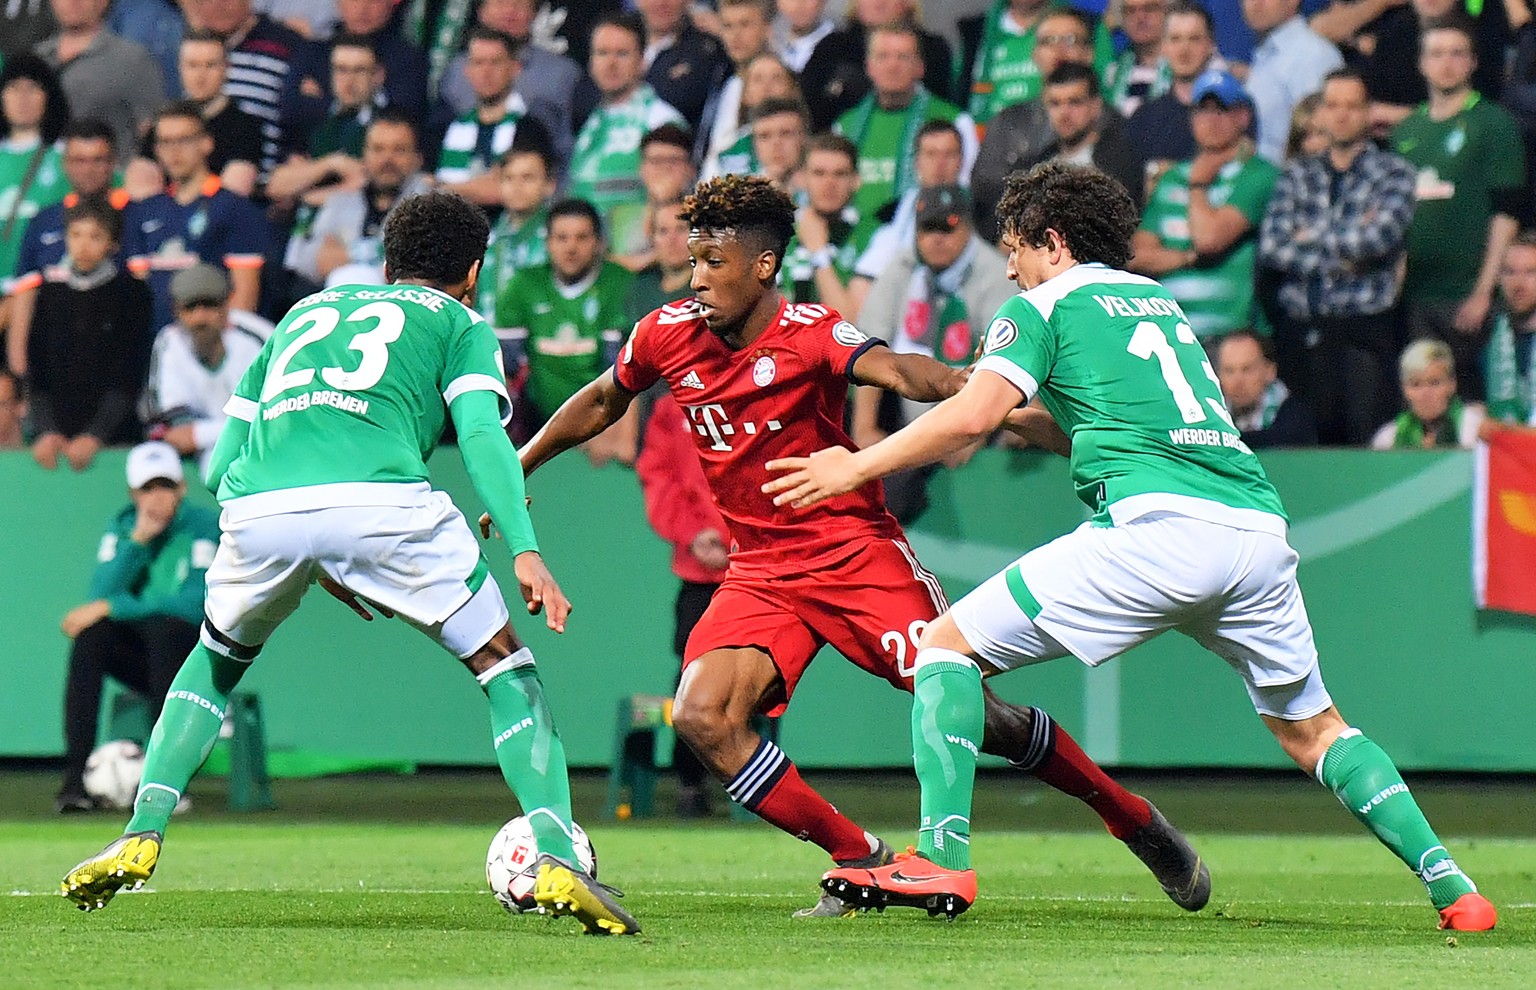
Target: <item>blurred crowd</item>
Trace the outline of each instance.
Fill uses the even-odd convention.
[[[796,232],[778,277],[791,301],[828,304],[895,348],[968,364],[993,312],[1010,294],[994,211],[1008,173],[1047,160],[1090,163],[1117,177],[1144,212],[1130,268],[1163,281],[1180,303],[1249,446],[1467,447],[1491,429],[1536,426],[1536,237],[1531,193],[1536,144],[1536,25],[1530,0],[987,0],[924,7],[917,0],[179,0],[16,0],[0,7],[0,276],[4,277],[0,447],[29,447],[40,466],[85,468],[103,446],[162,439],[189,459],[206,454],[220,429],[224,401],[287,307],[325,285],[383,281],[380,228],[392,205],[428,187],[450,188],[483,207],[493,224],[476,306],[500,338],[522,437],[614,359],[630,326],[652,308],[689,294],[689,252],[679,204],[700,177],[753,172],[777,182],[798,204]],[[863,387],[850,398],[850,432],[868,444],[922,410]],[[594,460],[636,461],[644,426],[629,421],[588,446]],[[924,505],[922,477],[891,484],[892,508],[908,519]]]

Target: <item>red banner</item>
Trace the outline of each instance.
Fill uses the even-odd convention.
[[[1489,442],[1479,445],[1474,500],[1474,581],[1478,607],[1536,615],[1536,434],[1510,430],[1495,432]]]

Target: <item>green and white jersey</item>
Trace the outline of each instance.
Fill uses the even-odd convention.
[[[608,221],[615,207],[627,204],[644,206],[646,196],[639,172],[641,156],[640,143],[646,133],[666,123],[685,124],[680,114],[658,96],[648,84],[642,84],[622,103],[600,105],[593,110],[578,134],[571,159],[567,195],[591,202]],[[610,243],[614,242],[613,230],[609,226]]]
[[[1083,263],[1004,303],[988,328],[984,356],[976,368],[1000,374],[1030,398],[1037,394],[1072,441],[1071,472],[1078,498],[1093,510],[1096,525],[1120,525],[1152,512],[1167,512],[1284,536],[1286,525],[1283,506],[1252,450],[1245,445],[1227,410],[1214,372],[1179,303],[1155,280],[1096,264]]]
[[[863,215],[872,217],[889,201],[896,200],[918,183],[915,171],[916,135],[923,125],[934,119],[954,123],[961,135],[967,170],[974,159],[976,127],[970,118],[955,105],[932,95],[919,83],[914,96],[906,107],[895,111],[882,108],[873,93],[837,119],[833,129],[853,142],[858,147],[860,184],[851,204]]]
[[[1220,257],[1202,260],[1199,266],[1177,269],[1162,275],[1162,283],[1183,308],[1198,338],[1207,339],[1242,328],[1268,333],[1254,295],[1257,234],[1279,178],[1279,169],[1262,157],[1230,161],[1221,168],[1206,194],[1212,208],[1235,207],[1248,219],[1251,228]],[[1189,222],[1189,161],[1172,167],[1159,181],[1147,203],[1140,227],[1155,234],[1170,249],[1189,250],[1192,246]]]
[[[520,93],[512,92],[506,100],[504,116],[495,124],[485,124],[480,120],[478,108],[472,109],[455,119],[444,134],[436,176],[439,183],[450,184],[466,182],[488,172],[498,158],[511,148],[520,122],[529,111]]]
[[[60,145],[56,144],[41,149],[37,142],[22,145],[6,140],[0,142],[0,228],[9,227],[9,233],[0,243],[0,280],[8,280],[14,275],[26,274],[15,270],[28,223],[40,210],[60,202],[71,190],[63,169]],[[37,168],[23,196],[19,192],[35,158],[39,159]]]
[[[870,243],[878,224],[862,220],[858,210],[850,205],[829,222],[829,245],[823,249],[827,254],[825,262],[831,264],[840,282],[846,286],[851,278],[858,260]],[[821,301],[814,274],[824,261],[802,245],[797,235],[790,239],[778,277],[779,286],[791,303],[816,303]]]
[[[731,145],[719,154],[716,168],[704,177],[705,179],[727,174],[756,175],[760,167],[760,163],[755,153],[751,131],[741,136]]]
[[[475,307],[485,319],[494,320],[496,302],[501,291],[519,270],[547,263],[548,258],[546,238],[547,232],[548,206],[544,205],[522,222],[515,225],[510,215],[504,211],[492,227],[479,281]]]
[[[977,123],[984,124],[1008,106],[1038,98],[1043,88],[1043,80],[1033,59],[1038,23],[1026,29],[1012,16],[1009,0],[996,0],[986,17],[971,76],[973,82],[968,105],[969,114]],[[1093,68],[1102,77],[1114,56],[1113,39],[1101,19],[1095,27]]]
[[[228,415],[250,422],[249,439],[224,476],[217,495],[230,509],[238,499],[247,516],[347,504],[376,504],[399,484],[419,485],[428,481],[427,459],[436,446],[448,420],[448,404],[460,394],[483,389],[499,396],[503,425],[511,417],[498,341],[487,322],[459,301],[433,288],[399,284],[387,286],[342,285],[303,297],[280,322],[224,407]]]
[[[509,340],[522,340],[529,376],[523,393],[540,419],[547,418],[568,398],[595,378],[611,362],[632,323],[627,319],[626,300],[634,275],[615,263],[603,261],[593,273],[574,285],[558,284],[549,265],[536,266],[519,272],[501,293],[496,310],[496,325]]]

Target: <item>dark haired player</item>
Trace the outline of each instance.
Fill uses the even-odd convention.
[[[386,287],[343,285],[302,298],[280,323],[224,408],[230,418],[213,452],[208,479],[223,508],[221,543],[207,575],[206,616],[199,641],[173,682],[148,747],[143,776],[126,834],[67,873],[61,892],[86,911],[103,907],[122,886],[139,885],[152,875],[174,805],[215,742],[230,694],[271,635],[317,579],[365,619],[372,619],[363,602],[403,619],[462,660],[488,695],[497,761],[532,825],[540,851],[534,897],[555,914],[574,914],[589,932],[624,934],[640,930],[604,887],[580,871],[573,849],[566,761],[531,654],[511,629],[506,605],[463,516],[444,493],[431,490],[425,462],[451,417],[469,476],[507,538],[529,614],[545,610],[548,627],[562,633],[571,606],[541,559],[523,497],[522,471],[503,429],[511,413],[493,330],[471,308],[489,227],[480,210],[455,194],[434,192],[404,200],[384,223]]]
[[[1387,753],[1342,719],[1323,684],[1279,497],[1233,423],[1205,354],[1177,302],[1157,281],[1123,271],[1138,215],[1123,187],[1096,169],[1051,163],[1011,176],[999,207],[1011,276],[1024,291],[1001,307],[988,329],[984,355],[962,391],[890,437],[862,451],[830,450],[769,463],[768,470],[788,472],[764,487],[780,506],[814,507],[892,472],[930,463],[997,428],[1022,403],[1038,397],[1072,439],[1072,477],[1078,496],[1096,515],[1077,530],[1026,554],[962,599],[926,629],[916,661],[913,721],[915,759],[922,795],[917,855],[878,869],[833,869],[823,888],[856,907],[915,906],[955,916],[975,901],[977,886],[968,851],[976,740],[984,733],[984,676],[1069,655],[1096,666],[1170,629],[1178,629],[1228,662],[1242,677],[1253,705],[1289,757],[1323,784],[1424,882],[1443,929],[1492,929],[1497,914],[1435,836]]]
[[[874,484],[860,487],[807,513],[775,508],[761,492],[767,461],[849,442],[841,426],[849,382],[879,386],[923,402],[950,396],[964,376],[926,357],[896,353],[820,305],[789,305],[774,281],[793,230],[793,202],[763,178],[729,175],[700,185],[683,207],[690,235],[693,298],[665,306],[639,321],[617,364],[568,400],[522,452],[524,472],[600,433],[621,416],[634,397],[662,378],[688,418],[706,475],[733,536],[730,571],[689,640],[674,715],[677,731],[721,780],[734,800],[789,834],[817,843],[838,863],[877,866],[892,860],[891,848],[846,817],[804,782],[788,756],[749,727],[753,712],[782,713],[807,665],[823,645],[831,644],[853,663],[909,692],[915,645],[927,624],[946,608],[940,583],[920,565]],[[1153,807],[1112,782],[1043,711],[1008,704],[989,695],[984,748],[1090,804],[1148,866],[1177,904],[1196,911],[1208,897],[1209,876],[1196,853]],[[841,900],[826,896],[798,916],[846,916],[853,912]]]

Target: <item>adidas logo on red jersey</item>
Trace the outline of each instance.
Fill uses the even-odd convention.
[[[690,370],[680,381],[680,387],[702,390],[706,387],[695,370]]]

